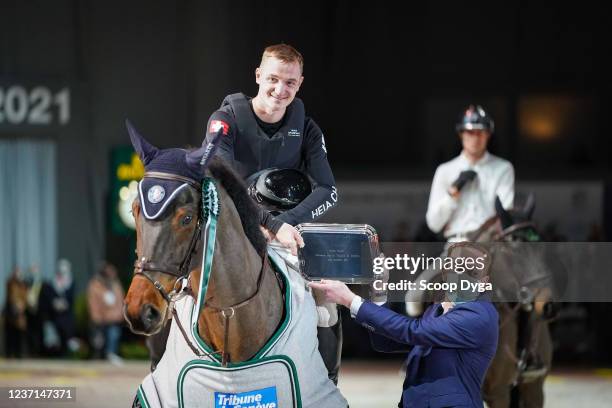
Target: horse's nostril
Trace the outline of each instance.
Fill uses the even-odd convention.
[[[141,318],[145,328],[150,329],[156,325],[159,321],[161,316],[160,312],[153,306],[149,304],[142,305],[141,314]]]

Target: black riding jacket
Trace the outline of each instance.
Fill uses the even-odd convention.
[[[293,225],[312,221],[324,214],[327,210],[337,204],[338,198],[334,177],[327,159],[327,153],[322,131],[310,117],[305,116],[304,106],[301,100],[297,98],[289,105],[281,123],[276,126],[272,124],[264,129],[260,126],[249,99],[243,94],[234,94],[226,97],[220,108],[211,115],[208,123],[205,144],[209,141],[212,134],[216,133],[220,125],[227,128],[227,135],[223,137],[217,154],[224,159],[245,179],[255,172],[272,167],[298,169],[304,171],[314,183],[313,192],[294,208],[279,215],[275,219]],[[270,220],[263,220],[262,225],[268,227]],[[279,230],[280,225],[276,225],[271,231]],[[266,132],[276,132],[270,136]]]

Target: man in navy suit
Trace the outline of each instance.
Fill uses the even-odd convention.
[[[351,314],[358,322],[369,330],[373,346],[377,351],[388,352],[408,351],[406,376],[399,407],[483,407],[481,388],[487,369],[496,352],[498,337],[498,313],[486,296],[472,290],[457,290],[446,295],[446,301],[431,305],[420,318],[411,318],[394,312],[385,307],[362,299],[353,293],[341,282],[328,280],[309,284],[323,291],[329,300],[350,308]],[[459,243],[449,248],[449,257],[481,256],[488,260],[479,268],[475,267],[460,274],[446,273],[446,281],[467,280],[475,284],[488,282],[488,272],[491,262],[490,256],[484,247],[471,243]]]

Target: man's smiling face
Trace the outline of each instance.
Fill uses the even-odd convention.
[[[257,98],[262,102],[267,112],[273,112],[284,111],[288,105],[292,102],[301,85],[303,78],[300,66],[297,62],[291,62],[287,63],[275,57],[268,57],[263,60],[260,66],[256,70],[256,82],[259,86]]]

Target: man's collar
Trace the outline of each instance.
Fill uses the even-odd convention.
[[[481,158],[474,163],[471,163],[470,161],[464,153],[463,150],[460,155],[460,159],[462,163],[467,165],[471,168],[480,166],[486,163],[490,158],[490,154],[487,150],[485,152]]]
[[[270,122],[269,120],[271,120],[269,117],[264,119],[257,112],[256,105],[252,102],[256,101],[257,96],[256,96],[249,101],[254,114],[260,120],[265,123],[270,124],[275,124],[283,120],[288,110],[293,103],[293,101],[287,106],[280,117],[280,119],[275,121]],[[268,114],[264,112],[265,116],[266,115]]]

